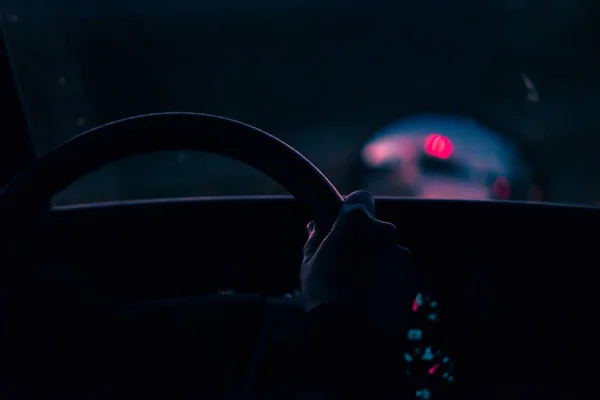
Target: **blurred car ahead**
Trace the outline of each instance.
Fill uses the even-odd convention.
[[[499,134],[478,123],[469,117],[440,115],[420,115],[401,120],[388,125],[369,139],[362,149],[359,164],[359,184],[378,195],[419,197],[424,198],[462,199],[539,200],[540,194],[532,182],[532,169],[523,158],[518,149]]]

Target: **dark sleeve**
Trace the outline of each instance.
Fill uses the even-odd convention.
[[[365,316],[345,306],[336,304],[327,304],[319,307],[308,313],[303,328],[296,338],[272,345],[267,353],[261,378],[261,386],[276,391],[292,391],[296,393],[309,393],[322,392],[345,396],[352,395],[362,392],[372,397],[374,388],[379,393],[399,393],[402,389],[405,372],[402,360],[399,340],[374,326]]]

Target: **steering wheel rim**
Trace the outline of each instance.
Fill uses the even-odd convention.
[[[135,116],[114,121],[91,129],[67,141],[43,157],[19,175],[0,191],[0,220],[5,221],[34,214],[40,209],[55,195],[77,180],[106,165],[131,156],[169,150],[193,150],[225,156],[253,167],[279,183],[299,201],[307,205],[314,214],[317,224],[326,231],[331,227],[344,200],[336,188],[316,166],[295,149],[281,140],[253,126],[228,118],[207,114],[184,112],[168,112]]]

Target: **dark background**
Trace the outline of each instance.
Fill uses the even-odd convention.
[[[343,192],[353,187],[349,169],[362,144],[379,128],[402,117],[425,112],[468,114],[516,143],[533,167],[547,200],[592,203],[600,202],[600,159],[596,156],[600,147],[600,93],[598,44],[600,37],[600,3],[596,0],[429,0],[411,1],[267,0],[229,1],[153,0],[0,0],[2,19],[38,154],[43,154],[70,137],[100,123],[135,114],[176,110],[206,112],[228,116],[259,126],[294,145],[318,165]],[[220,158],[201,154],[161,153],[114,164],[74,185],[56,199],[62,203],[162,196],[281,193],[281,188],[247,167]],[[528,76],[536,89],[527,88],[522,75]]]

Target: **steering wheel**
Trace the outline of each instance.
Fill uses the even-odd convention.
[[[288,144],[257,128],[228,118],[198,113],[170,112],[137,116],[119,120],[94,128],[71,139],[43,157],[8,184],[0,193],[0,219],[6,227],[6,222],[20,223],[25,218],[34,216],[56,194],[78,179],[110,163],[136,155],[168,150],[195,150],[225,156],[252,166],[280,184],[298,200],[310,208],[318,225],[324,230],[329,230],[335,220],[343,199],[335,187],[315,165]]]

